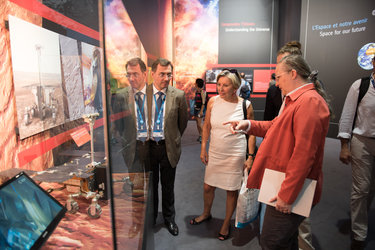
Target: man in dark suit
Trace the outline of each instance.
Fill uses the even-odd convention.
[[[280,88],[275,85],[271,85],[267,91],[265,108],[264,113],[264,119],[265,121],[272,120],[278,115],[282,102],[282,96]]]
[[[169,232],[174,236],[178,235],[178,227],[175,222],[174,191],[174,186],[176,167],[180,157],[181,151],[181,137],[187,125],[188,117],[188,109],[184,92],[169,85],[173,75],[173,66],[171,62],[165,59],[159,58],[153,63],[151,74],[153,78],[153,84],[147,87],[147,99],[149,120],[152,121],[149,132],[150,136],[150,158],[153,175],[154,207],[154,222],[156,221],[158,210],[158,199],[159,171],[161,180],[162,194],[162,210],[165,224]]]
[[[115,109],[115,113],[123,112],[124,118],[116,121],[116,127],[121,135],[122,145],[122,152],[124,160],[128,168],[128,172],[132,173],[137,172],[151,171],[149,158],[149,139],[148,130],[149,124],[147,112],[146,81],[147,75],[145,63],[139,58],[134,58],[130,60],[126,64],[127,77],[130,83],[130,86],[122,89],[116,93]]]

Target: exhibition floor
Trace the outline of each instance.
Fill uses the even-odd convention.
[[[203,249],[207,250],[230,249],[260,249],[258,241],[258,221],[244,229],[233,229],[234,218],[232,222],[231,238],[222,242],[216,238],[225,214],[225,207],[226,193],[222,190],[217,189],[212,211],[213,220],[194,226],[189,224],[190,220],[201,213],[203,208],[203,190],[204,166],[200,160],[200,145],[197,141],[197,131],[194,121],[189,121],[187,129],[183,136],[182,143],[182,154],[177,169],[175,188],[176,222],[179,227],[180,232],[177,237],[171,235],[164,226],[160,207],[157,222],[154,229],[155,250],[180,250]],[[323,165],[324,176],[323,193],[321,201],[313,210],[311,214],[313,237],[313,244],[317,250],[344,249],[350,249],[350,232],[349,209],[351,178],[351,172],[350,167],[341,163],[338,159],[340,147],[340,142],[336,139],[327,138],[325,148],[324,167]],[[367,249],[375,249],[375,201],[371,206]]]

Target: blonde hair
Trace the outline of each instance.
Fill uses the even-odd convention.
[[[217,79],[217,83],[221,77],[227,77],[231,82],[234,88],[234,89],[238,89],[240,87],[241,83],[240,77],[239,76],[237,72],[233,73],[228,70],[224,70],[218,74]]]

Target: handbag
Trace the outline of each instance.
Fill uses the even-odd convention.
[[[243,228],[245,227],[256,219],[259,213],[260,205],[258,199],[259,193],[259,189],[247,188],[246,186],[248,177],[248,173],[245,169],[241,188],[239,194],[237,202],[236,213],[235,223],[235,227],[239,228]]]

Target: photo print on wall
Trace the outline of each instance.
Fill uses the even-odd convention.
[[[65,36],[59,35],[60,47],[61,54],[62,74],[62,79],[63,89],[65,89],[65,100],[67,104],[66,111],[67,109],[66,116],[70,121],[75,120],[81,118],[84,112],[83,88],[81,66],[81,62],[79,54],[79,44],[81,43],[74,39]]]
[[[23,139],[70,121],[82,118],[82,114],[88,114],[97,112],[102,113],[102,97],[100,60],[101,56],[101,48],[96,47],[56,33],[9,15],[9,22],[12,62],[18,124],[20,138]]]
[[[58,34],[45,29],[12,16],[9,16],[10,37],[14,84],[17,114],[19,131],[21,139],[25,138],[37,133],[64,123],[65,119],[64,111],[60,55],[59,42],[59,38]]]
[[[95,46],[82,42],[81,43],[81,50],[82,54],[81,59],[82,64],[83,86],[83,91],[85,110],[85,114],[88,114],[97,112],[101,115],[103,111],[102,104],[101,71],[100,67],[101,63],[101,49]]]

